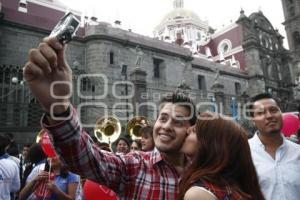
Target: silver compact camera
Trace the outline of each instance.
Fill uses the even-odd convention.
[[[80,23],[80,21],[75,17],[73,13],[69,12],[62,18],[54,28],[50,34],[49,37],[55,37],[63,44],[67,43],[72,40],[72,39],[75,35],[75,34],[79,27]]]

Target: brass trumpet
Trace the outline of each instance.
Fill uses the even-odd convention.
[[[139,131],[141,128],[146,126],[150,124],[149,120],[145,117],[141,116],[136,116],[129,121],[127,125],[127,133],[131,136],[132,140],[139,139],[141,138],[141,133],[140,135]]]
[[[103,142],[110,144],[116,140],[117,140],[121,133],[121,124],[119,120],[117,118],[113,117],[109,116],[111,117],[104,117],[97,119],[96,124],[94,130],[94,134],[98,141]]]

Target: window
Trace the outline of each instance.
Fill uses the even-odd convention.
[[[121,74],[122,75],[126,75],[127,73],[127,65],[122,65]]]
[[[235,83],[235,91],[236,95],[241,95],[241,87],[240,83],[236,82]]]
[[[300,46],[300,33],[297,31],[296,30],[293,34],[293,38],[295,46],[296,47]]]
[[[111,51],[109,54],[110,60],[110,64],[114,64],[114,52]]]
[[[232,44],[230,40],[226,39],[225,39],[221,41],[218,46],[218,53],[220,54],[222,53],[223,55],[229,52],[229,50],[230,52],[232,48]]]
[[[160,71],[161,73],[161,64],[163,61],[163,60],[155,58],[153,58],[153,62],[154,66],[153,73],[154,78],[160,78],[161,74]]]
[[[18,11],[22,12],[27,13],[27,1],[25,0],[20,0],[19,4]]]
[[[201,32],[197,32],[197,39],[195,39],[200,41],[201,39]]]
[[[198,75],[198,89],[203,91],[207,90],[206,89],[205,77],[202,75]]]
[[[90,79],[89,79],[85,77],[86,78],[82,78],[82,84],[81,82],[82,87],[82,91],[90,91],[92,89],[92,85]]]

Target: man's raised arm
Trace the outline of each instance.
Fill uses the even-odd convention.
[[[113,154],[105,153],[92,145],[92,141],[88,135],[82,129],[79,123],[76,111],[70,103],[70,99],[72,92],[72,72],[65,59],[65,53],[66,45],[62,45],[56,38],[45,38],[36,49],[31,49],[29,53],[29,60],[24,67],[23,72],[24,78],[33,94],[37,99],[47,114],[43,116],[42,125],[53,137],[55,147],[57,151],[66,162],[71,169],[87,178],[103,184],[113,189],[117,192],[122,191],[122,184],[124,177],[125,166],[121,159]],[[66,120],[57,120],[54,116],[67,116],[71,116]]]

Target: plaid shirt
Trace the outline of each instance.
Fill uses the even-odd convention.
[[[112,189],[117,193],[119,199],[126,199],[130,200],[134,199],[169,200],[176,200],[178,193],[179,173],[171,166],[166,163],[157,149],[155,149],[151,152],[142,152],[130,153],[121,157],[109,152],[101,150],[93,144],[91,139],[86,132],[82,130],[81,126],[79,125],[76,111],[73,109],[71,119],[52,126],[46,125],[45,116],[42,120],[43,128],[52,134],[55,148],[73,172],[77,173],[91,180],[95,181]]]

